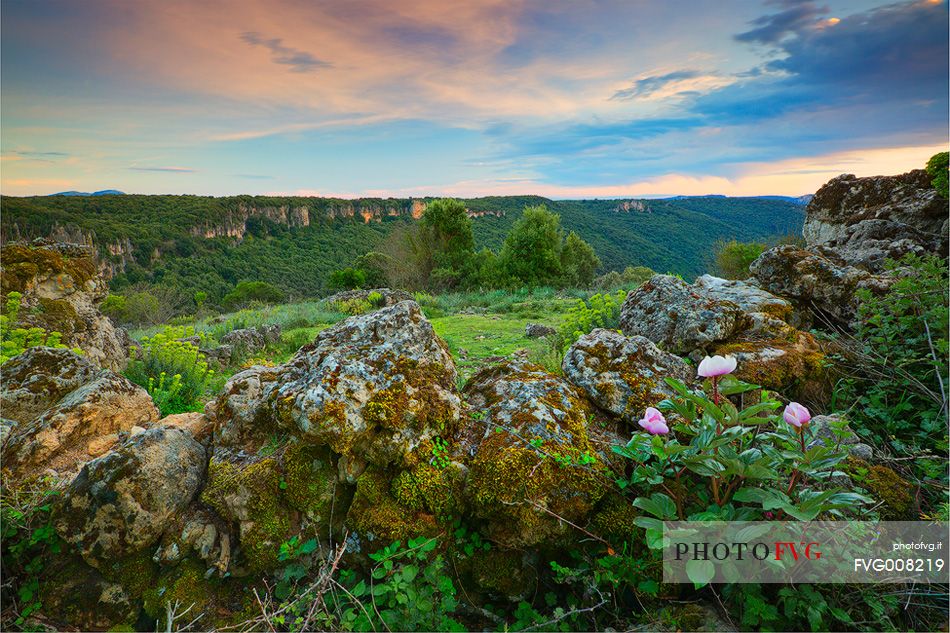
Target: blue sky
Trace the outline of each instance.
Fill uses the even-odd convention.
[[[809,193],[838,173],[895,173],[916,167],[948,144],[948,8],[944,0],[891,3],[844,1],[547,2],[486,0],[482,2],[288,1],[41,2],[6,0],[2,6],[0,97],[0,187],[7,196],[111,188],[138,193],[358,195],[386,196],[536,194],[565,198],[719,193],[737,195]]]

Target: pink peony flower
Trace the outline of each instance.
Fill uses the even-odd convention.
[[[796,402],[790,402],[784,410],[783,415],[784,420],[791,425],[800,428],[811,420],[811,415],[806,407]]]
[[[731,356],[724,357],[717,355],[712,357],[706,356],[700,363],[698,369],[698,375],[703,377],[710,378],[717,377],[731,373],[736,369],[737,361],[735,357]]]
[[[669,433],[669,428],[663,415],[660,411],[652,407],[648,407],[643,418],[638,422],[641,427],[651,434],[656,435],[664,435]]]

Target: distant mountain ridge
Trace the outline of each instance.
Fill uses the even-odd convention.
[[[109,189],[105,190],[102,190],[90,193],[90,192],[69,191],[49,194],[49,197],[56,196],[93,196],[116,195],[125,195],[125,193],[121,191],[113,189]]]
[[[281,285],[292,294],[311,296],[322,293],[329,271],[349,265],[355,257],[378,248],[393,231],[410,225],[420,217],[431,198],[345,199],[304,197],[235,196],[223,197],[124,194],[93,196],[0,197],[0,239],[9,240],[45,237],[96,245],[101,269],[115,289],[142,283],[174,282],[176,286],[215,295],[225,293],[239,280],[260,280]],[[639,264],[659,271],[694,276],[707,271],[717,239],[759,240],[801,232],[805,213],[801,202],[783,198],[702,196],[662,199],[553,200],[537,196],[495,196],[462,200],[472,217],[477,247],[497,250],[525,206],[543,204],[561,216],[563,229],[576,232],[593,246],[602,262],[602,272]]]

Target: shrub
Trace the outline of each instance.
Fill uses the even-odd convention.
[[[246,306],[254,302],[266,304],[283,303],[286,298],[284,292],[278,288],[268,283],[260,281],[240,281],[234,289],[223,298],[222,305],[227,309],[231,310]]]
[[[839,384],[835,400],[855,403],[851,416],[859,423],[858,431],[880,444],[884,437],[897,452],[904,452],[912,445],[945,453],[947,447],[946,436],[948,349],[948,285],[947,262],[935,256],[922,257],[911,254],[897,262],[887,262],[887,268],[899,278],[885,295],[876,297],[866,290],[859,291],[858,324],[848,357],[843,359],[842,366],[850,375]]]
[[[946,152],[942,152],[931,157],[926,166],[927,173],[933,178],[932,183],[934,187],[944,198],[948,198],[948,187],[950,187],[950,176],[948,170],[950,167],[950,153]]]
[[[593,287],[600,290],[612,291],[618,289],[632,290],[651,278],[655,273],[650,268],[643,266],[627,266],[623,272],[611,271],[594,280]]]
[[[618,329],[620,309],[626,296],[626,291],[620,290],[612,294],[593,294],[587,302],[580,298],[573,307],[569,309],[555,339],[555,345],[562,352],[581,336],[588,333],[597,328]]]
[[[368,295],[366,300],[372,307],[377,308],[383,307],[384,302],[384,297],[380,292],[374,291]]]
[[[153,398],[162,415],[200,410],[201,399],[208,393],[214,373],[208,366],[204,357],[192,342],[178,340],[196,335],[193,328],[177,327],[167,327],[153,336],[142,338],[141,352],[136,352],[124,374],[131,380],[146,389]]]
[[[366,285],[367,277],[365,270],[357,268],[349,267],[333,271],[328,277],[327,286],[333,290],[349,290],[362,288]]]
[[[373,306],[369,301],[357,298],[334,302],[334,308],[347,315],[354,316],[364,314],[372,310]]]
[[[655,434],[636,432],[626,446],[614,446],[614,451],[639,465],[627,478],[618,482],[622,487],[645,492],[632,502],[644,512],[634,522],[647,530],[647,544],[658,550],[662,541],[662,520],[762,520],[765,511],[775,511],[780,519],[784,516],[808,522],[821,515],[840,517],[869,500],[861,495],[828,486],[838,464],[847,457],[847,453],[821,443],[806,449],[812,438],[808,424],[796,428],[775,413],[782,404],[761,388],[727,377],[712,386],[712,398],[700,391],[691,391],[678,380],[667,378],[666,382],[677,395],[661,402],[658,408],[672,415],[665,431]],[[757,403],[740,410],[725,396],[758,391],[750,400]]]
[[[714,246],[715,267],[718,274],[727,279],[745,280],[750,276],[749,265],[766,250],[766,245],[758,242],[740,242],[734,239],[727,241],[721,240]]]

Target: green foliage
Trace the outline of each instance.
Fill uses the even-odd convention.
[[[947,377],[948,371],[948,282],[946,261],[934,256],[909,255],[898,262],[888,262],[888,268],[899,278],[885,295],[877,297],[864,290],[858,292],[860,303],[855,337],[858,348],[856,357],[842,359],[852,375],[838,384],[837,401],[856,403],[849,415],[857,422],[857,431],[875,442],[887,441],[896,452],[904,453],[915,448],[930,448],[941,454],[946,452]]]
[[[366,271],[358,268],[348,267],[333,271],[330,275],[327,282],[327,287],[333,290],[349,290],[362,288],[366,285],[367,279]]]
[[[221,304],[228,309],[233,309],[245,307],[252,303],[274,304],[283,302],[287,299],[285,293],[275,286],[261,281],[240,281],[231,292],[224,296]]]
[[[428,204],[422,216],[419,228],[419,244],[423,270],[429,280],[429,287],[448,288],[454,287],[465,281],[471,273],[470,267],[475,248],[472,220],[468,216],[465,206],[461,201],[450,199],[439,199]]]
[[[586,301],[580,298],[572,308],[568,310],[559,329],[554,345],[562,352],[581,336],[588,333],[597,328],[615,329],[619,327],[620,309],[626,297],[626,292],[621,289],[612,294],[594,294]]]
[[[370,555],[373,564],[369,579],[361,579],[352,571],[341,572],[341,583],[348,591],[343,594],[337,593],[331,603],[339,615],[341,629],[352,631],[465,631],[464,627],[451,617],[457,608],[456,590],[442,554],[433,554],[438,542],[434,539],[419,538],[409,540],[405,548],[397,541]]]
[[[21,293],[13,291],[8,293],[4,306],[4,313],[0,315],[0,365],[30,348],[38,346],[44,346],[68,350],[68,346],[61,342],[62,333],[37,327],[24,328],[17,326],[22,297]],[[78,348],[72,348],[73,352],[82,355],[82,351]]]
[[[131,381],[145,388],[152,396],[162,415],[199,410],[202,398],[209,392],[214,374],[196,345],[188,341],[178,340],[194,336],[196,331],[192,328],[168,326],[153,336],[142,338],[141,351],[137,351],[124,373]]]
[[[760,242],[741,242],[734,240],[721,240],[714,246],[714,255],[716,272],[725,279],[745,280],[750,276],[749,265],[765,251],[766,245]]]
[[[941,152],[930,158],[926,166],[927,173],[933,178],[932,183],[934,187],[944,198],[948,198],[948,188],[950,184],[948,175],[950,167],[950,153],[946,152]]]
[[[588,287],[593,280],[596,270],[600,267],[601,263],[593,248],[575,232],[571,231],[564,240],[560,253],[562,274],[561,285],[568,287]]]
[[[551,285],[560,279],[562,271],[560,253],[563,238],[560,223],[560,216],[549,211],[545,205],[526,207],[506,237],[499,256],[499,265],[505,277],[515,285],[538,286]]]
[[[373,304],[367,300],[356,298],[345,300],[335,302],[334,305],[335,309],[344,314],[351,316],[365,314],[373,309]]]
[[[50,557],[59,556],[64,550],[64,544],[52,526],[51,513],[55,499],[60,493],[53,485],[53,479],[45,478],[30,487],[14,491],[6,490],[0,499],[0,534],[3,542],[2,555],[5,591],[7,586],[15,587],[16,618],[13,624],[18,628],[23,626],[26,619],[42,608],[43,594],[39,578]],[[4,603],[11,604],[8,597]]]
[[[626,446],[615,446],[613,451],[639,465],[627,477],[616,482],[623,489],[654,491],[637,497],[632,504],[645,512],[634,522],[647,530],[647,543],[652,548],[659,547],[662,539],[662,520],[760,520],[764,511],[804,521],[812,520],[819,516],[842,517],[870,499],[829,486],[836,467],[848,454],[819,442],[806,449],[812,439],[808,425],[799,430],[786,423],[775,412],[781,405],[770,393],[727,376],[714,386],[712,399],[701,392],[691,391],[679,381],[667,377],[666,382],[677,393],[676,397],[662,401],[657,408],[672,414],[671,435],[659,436],[637,431]],[[757,403],[740,410],[723,395],[758,392]]]

